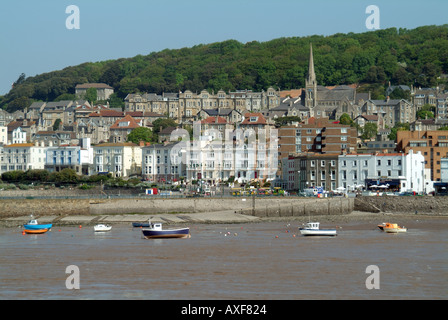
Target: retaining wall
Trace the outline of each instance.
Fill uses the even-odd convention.
[[[239,198],[218,198],[168,199],[54,199],[47,200],[37,199],[4,200],[0,200],[0,217],[11,217],[31,214],[38,215],[92,215],[141,213],[148,214],[167,213],[189,213],[233,210],[239,213],[263,217],[281,217],[307,215],[329,215],[350,213],[354,207],[354,199],[348,198],[319,199],[313,198],[257,198],[254,203],[252,198]]]

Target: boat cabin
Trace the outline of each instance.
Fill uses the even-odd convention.
[[[162,230],[162,223],[151,223],[150,221],[150,228],[153,230]]]
[[[36,219],[32,219],[34,220],[29,220],[27,224],[30,225],[37,225],[38,223]]]
[[[306,224],[306,228],[309,229],[317,229],[318,231],[320,223],[318,222],[310,222]]]

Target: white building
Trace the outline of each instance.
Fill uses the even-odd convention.
[[[142,150],[142,175],[147,181],[158,182],[173,182],[177,181],[182,177],[186,177],[185,166],[180,160],[182,156],[181,150],[177,150],[174,148],[180,144],[178,143],[168,143],[166,144],[155,144],[143,147]]]
[[[90,145],[90,141],[89,137],[84,139],[80,139],[80,145],[71,145],[51,146],[46,149],[46,157],[45,168],[50,172],[57,172],[67,168],[74,169],[78,175],[90,175],[90,169],[93,163],[93,149]]]
[[[411,150],[409,154],[399,153],[356,154],[347,154],[338,156],[339,180],[339,187],[343,187],[347,190],[354,190],[362,187],[369,190],[381,190],[381,186],[388,186],[387,190],[424,192],[424,156],[419,152],[415,153]]]
[[[7,127],[5,126],[0,126],[0,144],[4,144],[3,145],[7,144]]]
[[[136,144],[128,142],[123,143],[104,143],[93,146],[93,169],[91,174],[107,173],[111,173],[113,177],[129,177],[132,175],[141,175],[142,155],[142,150],[140,146]]]
[[[14,129],[11,134],[11,144],[22,144],[27,142],[26,137],[26,132],[20,127],[18,127]]]
[[[12,144],[4,146],[0,150],[0,173],[9,171],[20,170],[25,171],[35,169],[44,169],[46,153],[46,147],[33,144],[29,143],[23,143],[19,144]]]

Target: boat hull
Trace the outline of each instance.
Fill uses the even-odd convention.
[[[30,230],[37,230],[46,229],[50,229],[52,228],[52,224],[25,224],[24,227],[25,229]]]
[[[335,236],[337,235],[337,231],[334,229],[321,229],[317,230],[307,229],[299,229],[300,233],[304,236]]]
[[[26,229],[23,231],[27,234],[41,234],[45,233],[50,229]]]
[[[111,230],[112,228],[112,226],[98,225],[96,226],[94,226],[94,231],[97,232],[106,232]]]
[[[150,227],[149,223],[133,222],[132,225],[134,227],[144,227],[146,228]]]
[[[143,237],[147,239],[168,238],[190,238],[190,235],[189,228],[183,228],[179,229],[157,230],[146,229],[142,229]]]
[[[407,232],[407,229],[405,228],[384,228],[384,231],[387,233],[403,233]]]

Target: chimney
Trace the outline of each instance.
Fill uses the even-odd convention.
[[[144,147],[145,143],[144,141],[139,141],[139,145],[140,147]]]

